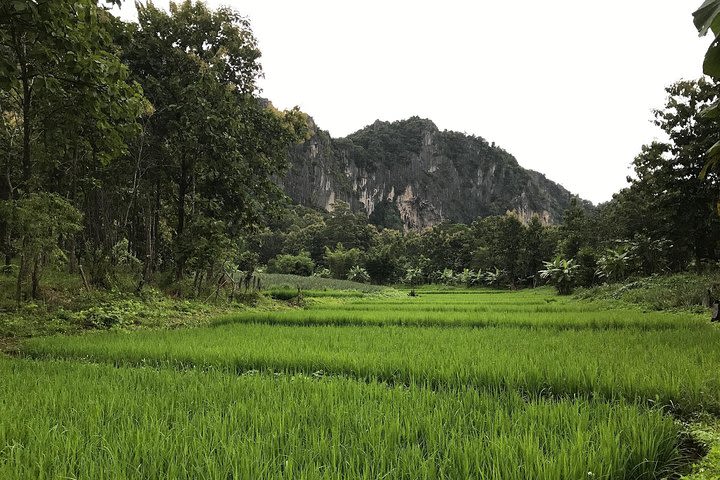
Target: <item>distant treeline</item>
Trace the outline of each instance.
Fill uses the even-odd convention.
[[[668,97],[665,106],[654,113],[655,121],[669,140],[643,146],[632,164],[633,174],[628,180],[630,185],[613,196],[611,201],[592,208],[575,198],[559,225],[545,225],[536,217],[526,224],[513,214],[480,218],[470,225],[443,223],[425,231],[402,233],[398,230],[374,228],[363,214],[353,213],[341,202],[328,214],[296,207],[286,212],[249,239],[246,246],[259,264],[267,264],[270,271],[369,280],[376,283],[431,283],[480,284],[517,287],[535,285],[543,280],[537,272],[563,266],[560,260],[570,261],[571,284],[585,286],[639,276],[717,268],[720,255],[720,212],[716,211],[719,189],[717,174],[704,171],[708,149],[720,139],[720,123],[702,112],[719,97],[720,86],[716,83],[700,80],[679,82],[667,88]]]

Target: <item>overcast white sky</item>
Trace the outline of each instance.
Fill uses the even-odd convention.
[[[594,203],[604,201],[625,185],[631,162],[643,144],[661,136],[652,122],[652,109],[663,106],[665,86],[679,79],[700,77],[702,58],[711,38],[698,38],[690,14],[702,1],[656,0],[607,0],[600,2],[569,0],[446,0],[440,1],[382,0],[345,1],[331,0],[208,0],[210,6],[227,5],[249,17],[260,46],[265,77],[260,83],[264,95],[280,108],[299,106],[335,137],[349,134],[378,119],[392,121],[416,115],[434,120],[438,127],[478,135],[507,149],[525,167],[537,170]],[[131,20],[135,15],[132,1],[126,1],[121,14]],[[167,6],[167,0],[155,0],[157,6]]]

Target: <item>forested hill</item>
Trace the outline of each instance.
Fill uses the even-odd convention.
[[[446,221],[469,223],[480,216],[503,214],[513,210],[526,220],[536,213],[547,223],[556,223],[570,203],[571,192],[539,173],[522,168],[511,154],[481,138],[450,131],[442,131],[430,120],[413,117],[406,120],[391,122],[378,121],[344,138],[334,139],[311,123],[312,137],[291,152],[291,166],[282,183],[289,196],[296,202],[306,206],[329,210],[335,201],[344,200],[356,211],[365,211],[375,225],[418,230]]]

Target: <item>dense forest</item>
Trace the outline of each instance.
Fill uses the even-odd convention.
[[[20,0],[2,3],[0,14],[0,158],[2,164],[0,233],[5,275],[16,276],[16,301],[41,297],[43,273],[53,269],[81,276],[86,287],[113,288],[119,275],[132,275],[137,292],[150,283],[167,288],[192,280],[195,292],[205,284],[263,269],[272,272],[333,277],[380,284],[436,282],[521,287],[549,281],[586,285],[670,272],[699,271],[719,261],[720,223],[715,207],[719,186],[715,170],[704,171],[707,150],[720,139],[720,120],[702,111],[720,97],[720,84],[710,80],[681,81],[667,88],[667,101],[653,115],[664,141],[639,147],[628,186],[607,203],[595,207],[575,198],[558,225],[513,214],[481,216],[468,223],[443,223],[424,230],[405,231],[391,210],[377,209],[371,219],[338,200],[329,213],[292,205],[277,183],[289,166],[290,150],[310,137],[309,117],[296,109],[280,112],[260,97],[256,82],[262,73],[258,46],[248,21],[230,8],[210,9],[201,2],[172,3],[169,11],[138,4],[138,23],[126,23],[92,0]],[[372,130],[364,130],[346,141],[359,162],[369,162],[373,152]],[[405,137],[393,135],[392,125],[382,124],[386,140],[403,153],[407,148]],[[384,149],[380,164],[406,162],[404,155],[387,155]]]
[[[80,271],[95,286],[110,287],[117,268],[136,268],[145,284],[162,273],[178,280],[192,272],[211,270],[236,255],[236,238],[255,225],[260,215],[276,207],[281,194],[272,178],[285,168],[287,146],[304,137],[305,120],[297,111],[280,112],[266,107],[257,96],[256,81],[261,73],[257,44],[246,20],[230,9],[209,10],[203,3],[186,2],[173,6],[168,13],[151,5],[138,5],[138,23],[123,23],[93,1],[27,1],[3,2],[0,17],[0,66],[2,81],[0,144],[2,151],[2,246],[7,272],[17,268],[17,295],[37,297],[43,270],[62,261],[72,273]]]

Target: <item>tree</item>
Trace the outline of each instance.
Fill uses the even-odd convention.
[[[519,281],[533,274],[527,272],[523,264],[526,254],[526,235],[527,229],[515,214],[510,213],[503,216],[488,217],[474,222],[472,227],[476,237],[473,266],[481,270],[491,271],[496,268],[504,273],[510,285],[516,286]]]
[[[268,263],[268,271],[271,273],[292,274],[297,275],[308,276],[312,275],[315,265],[308,252],[302,252],[297,255],[283,254],[279,255]]]
[[[51,191],[62,195],[75,204],[96,205],[90,194],[98,185],[97,170],[125,153],[128,139],[137,129],[136,120],[146,107],[139,86],[128,81],[128,69],[117,57],[112,39],[113,19],[106,10],[98,6],[96,0],[19,0],[0,4],[0,106],[3,116],[0,149],[5,162],[3,179],[0,183],[0,200],[16,199],[35,191]],[[9,263],[11,256],[6,222],[0,221],[0,232],[4,238],[5,262]],[[85,215],[87,221],[97,220],[90,215]]]
[[[337,244],[336,248],[332,250],[326,247],[325,262],[333,277],[337,279],[346,279],[351,269],[356,266],[360,266],[364,265],[364,254],[360,249],[356,248],[347,249],[341,244]]]
[[[605,253],[600,257],[597,263],[597,276],[610,281],[620,281],[625,279],[629,273],[635,260],[632,250],[626,245],[621,245],[613,249],[607,249]]]
[[[16,240],[16,248],[20,256],[20,262],[17,279],[16,298],[19,304],[22,299],[23,286],[29,274],[31,276],[31,297],[37,300],[44,265],[53,259],[64,258],[64,254],[59,247],[59,243],[63,238],[73,234],[81,229],[82,214],[63,198],[55,194],[43,193],[31,193],[16,201],[5,201],[0,204],[0,212],[4,218],[9,219],[13,235]]]
[[[111,41],[107,28],[107,14],[92,0],[17,0],[0,5],[0,89],[11,93],[10,98],[17,101],[23,130],[21,148],[21,179],[18,187],[27,192],[32,190],[34,160],[32,149],[33,130],[41,124],[46,130],[63,128],[65,135],[74,131],[70,127],[91,128],[97,156],[112,158],[120,153],[124,144],[117,122],[111,120],[138,114],[139,102],[127,101],[138,97],[139,91],[126,83],[127,70],[110,50]]]
[[[714,39],[705,55],[703,66],[703,72],[716,80],[720,80],[720,0],[705,0],[698,10],[693,13],[694,23],[701,36],[705,36],[708,32],[712,31]],[[707,157],[701,175],[703,179],[710,171],[720,176],[720,140],[717,140],[707,151]],[[720,118],[720,102],[716,101],[705,109],[704,115],[709,118]],[[715,204],[718,215],[720,215],[720,193]]]
[[[647,209],[654,223],[650,237],[670,240],[674,247],[670,265],[675,269],[684,269],[691,260],[700,268],[703,258],[715,259],[717,255],[716,248],[720,222],[714,212],[716,193],[720,184],[717,175],[711,171],[704,180],[701,176],[705,161],[705,153],[720,137],[720,121],[703,115],[702,110],[717,99],[720,94],[720,84],[702,79],[696,81],[680,81],[667,88],[668,97],[664,108],[655,112],[655,123],[667,134],[668,142],[664,143],[655,142],[644,147],[642,152],[633,163],[636,178],[632,179],[631,190],[638,191],[647,202]]]
[[[403,266],[406,262],[403,235],[399,230],[383,229],[374,237],[372,246],[367,250],[365,258],[365,267],[370,275],[372,283],[381,284],[390,283],[399,280],[405,273]]]
[[[368,217],[361,213],[353,213],[348,203],[341,201],[337,201],[332,205],[332,209],[325,223],[322,240],[325,245],[336,245],[340,243],[346,248],[350,249],[357,248],[362,250],[366,250],[370,247],[377,232],[375,228],[368,223]]]
[[[421,255],[429,259],[429,264],[426,269],[430,272],[434,271],[441,272],[445,269],[450,269],[456,271],[461,271],[470,265],[476,240],[473,236],[473,231],[467,225],[444,222],[421,234],[419,239]]]
[[[163,189],[158,193],[174,204],[174,231],[176,244],[192,241],[186,230],[198,215],[224,221],[228,234],[234,235],[257,224],[262,213],[275,207],[282,193],[272,179],[286,167],[286,151],[290,144],[304,137],[306,118],[298,111],[280,112],[257,97],[255,83],[261,72],[257,45],[247,20],[227,7],[212,11],[203,2],[171,3],[169,14],[150,4],[138,6],[138,26],[129,32],[124,57],[156,111],[148,122],[147,149],[153,157],[148,178],[163,178],[163,185],[147,184],[146,190]],[[180,277],[188,260],[182,253],[186,249],[176,249],[175,265],[176,275]]]
[[[358,248],[346,249],[342,243],[338,243],[334,251],[325,246],[325,263],[332,274],[333,278],[342,279],[346,279],[351,268],[357,266],[361,266],[365,264],[365,254]]]
[[[534,287],[538,282],[539,271],[543,265],[543,259],[551,258],[556,245],[556,241],[553,237],[550,228],[544,226],[537,215],[533,215],[527,227],[525,234],[525,247],[522,253],[522,268],[526,277],[532,277]]]
[[[563,219],[559,229],[560,242],[559,247],[559,254],[566,258],[572,258],[576,257],[583,246],[593,246],[596,238],[592,233],[591,222],[579,198],[573,197],[569,207],[563,214]]]

